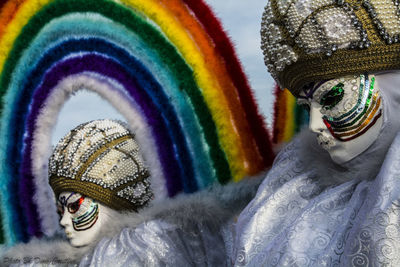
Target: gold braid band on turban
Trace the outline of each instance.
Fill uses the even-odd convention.
[[[262,20],[261,34],[262,42],[261,47],[263,51],[265,62],[269,71],[281,87],[287,88],[296,96],[303,86],[311,82],[324,80],[351,74],[387,70],[400,69],[400,0],[277,0],[271,0],[265,8]]]
[[[98,120],[80,125],[69,133],[58,143],[50,159],[49,166],[49,182],[56,196],[63,192],[77,192],[90,197],[116,210],[137,210],[149,202],[152,196],[148,179],[149,174],[139,154],[139,147],[133,136],[122,123],[110,120]]]

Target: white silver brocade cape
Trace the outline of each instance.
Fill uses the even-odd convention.
[[[200,230],[196,227],[183,229],[162,220],[154,220],[142,224],[138,227],[134,229],[128,228],[123,229],[121,233],[110,239],[103,239],[97,246],[92,255],[89,255],[83,258],[79,266],[226,266],[224,243],[220,232],[208,229],[205,224]]]
[[[298,137],[281,151],[254,197],[253,191],[258,183],[230,188],[196,196],[183,196],[151,208],[138,218],[133,217],[126,221],[126,215],[116,219],[114,229],[110,229],[105,238],[92,248],[86,249],[70,247],[66,241],[59,243],[44,241],[17,246],[5,255],[11,264],[26,257],[36,259],[40,262],[65,262],[64,266],[78,264],[82,266],[278,266],[400,266],[400,135],[393,142],[383,134],[390,132],[386,129],[371,149],[344,167],[329,163],[329,156],[320,149],[316,149],[310,142],[314,137],[309,134]],[[231,223],[236,213],[244,208],[235,224]],[[33,266],[32,262],[26,265],[17,263],[13,266]]]
[[[238,219],[235,230],[236,234],[231,257],[231,264],[237,266],[400,266],[400,136],[398,135],[390,146],[390,140],[385,149],[362,156],[357,170],[351,172],[351,165],[347,166],[350,170],[335,171],[331,166],[324,167],[324,160],[298,155],[303,139],[299,138],[290,144],[278,155],[272,168],[259,188],[256,196],[242,212]],[[330,175],[341,178],[343,182],[332,182],[331,186],[325,183]],[[320,176],[324,176],[325,181],[319,181]],[[373,157],[374,153],[379,155]]]

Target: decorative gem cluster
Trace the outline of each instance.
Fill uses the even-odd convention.
[[[400,22],[399,18],[400,14],[400,0],[386,0],[382,1],[374,0],[363,0],[363,6],[365,7],[372,18],[375,25],[379,31],[380,35],[385,39],[388,44],[394,43],[398,43],[400,39]]]
[[[117,195],[123,198],[127,199],[131,202],[140,206],[141,206],[145,204],[150,201],[152,196],[149,191],[150,186],[148,181],[144,179],[144,181],[136,183],[134,186],[128,186],[118,192]]]
[[[321,86],[320,90],[316,91],[315,98],[322,100],[326,93],[331,92],[332,88],[337,88],[342,83],[342,88],[346,88],[346,90],[343,90],[343,95],[340,99],[340,101],[331,107],[326,107],[321,110],[321,114],[331,117],[340,118],[344,114],[348,113],[351,109],[357,105],[357,102],[361,97],[363,93],[361,85],[359,86],[361,82],[358,76],[348,76],[337,79],[334,79],[327,82],[322,86]],[[341,100],[344,98],[343,102]]]

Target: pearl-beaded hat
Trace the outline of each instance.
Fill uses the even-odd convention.
[[[143,163],[138,145],[133,136],[122,122],[110,120],[97,120],[80,125],[68,133],[57,145],[49,161],[49,182],[57,198],[61,192],[77,192],[90,197],[116,210],[136,210],[148,203],[152,196],[148,179],[149,173]]]
[[[261,35],[262,41],[261,46],[266,64],[270,73],[282,88],[288,88],[295,96],[303,86],[312,82],[335,78],[349,74],[357,74],[365,72],[400,69],[400,0],[270,0],[265,9],[262,20]]]

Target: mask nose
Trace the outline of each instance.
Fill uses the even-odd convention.
[[[68,225],[69,227],[72,223],[71,216],[69,212],[68,211],[64,211],[64,212],[60,221],[60,225],[64,227],[65,229]]]
[[[325,129],[326,131],[326,127],[323,121],[323,116],[321,112],[321,105],[315,102],[311,102],[310,105],[310,112],[309,125],[309,129],[313,132],[318,133],[322,133]]]

